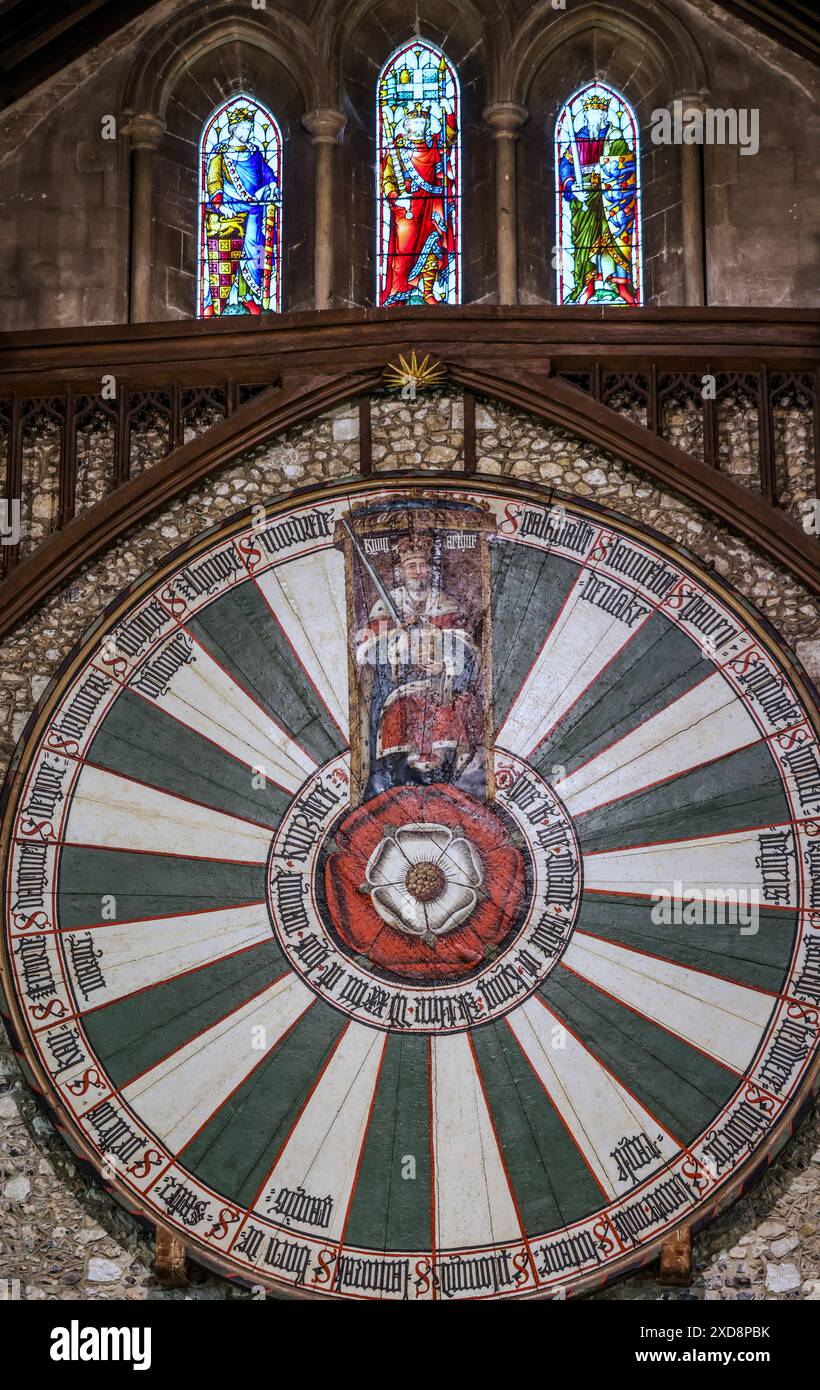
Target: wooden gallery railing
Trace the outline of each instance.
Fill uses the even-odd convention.
[[[361,472],[372,471],[370,402],[386,365],[414,352],[441,362],[464,399],[463,468],[472,473],[477,467],[476,400],[492,397],[568,428],[717,514],[816,589],[817,542],[796,513],[791,480],[778,453],[777,412],[790,409],[814,461],[814,474],[801,479],[802,499],[820,496],[820,340],[817,316],[809,311],[687,309],[602,311],[470,306],[436,310],[348,310],[269,317],[11,334],[0,337],[0,458],[6,503],[20,502],[26,531],[17,543],[2,545],[4,581],[0,587],[0,634],[7,631],[87,557],[223,463],[289,427],[346,402],[359,401]],[[752,467],[739,482],[726,429],[733,422],[754,438]]]

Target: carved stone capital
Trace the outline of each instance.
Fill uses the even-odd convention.
[[[492,131],[495,139],[516,139],[520,128],[528,120],[529,112],[525,107],[515,102],[510,101],[492,103],[483,110],[483,119]]]
[[[311,136],[313,145],[337,143],[344,129],[347,119],[341,112],[328,108],[319,108],[305,113],[302,118],[302,123]]]
[[[151,113],[130,114],[123,131],[129,138],[133,149],[145,149],[156,150],[166,128],[165,123],[162,119]]]
[[[683,112],[691,111],[704,112],[707,105],[707,96],[702,92],[693,93],[691,92],[683,92],[676,95],[675,99],[681,103]]]

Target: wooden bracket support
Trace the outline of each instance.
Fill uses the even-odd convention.
[[[187,1254],[185,1245],[173,1232],[164,1227],[157,1225],[155,1231],[154,1272],[157,1280],[163,1287],[176,1288],[187,1286]]]
[[[692,1276],[692,1252],[691,1231],[687,1226],[667,1236],[662,1245],[660,1259],[660,1282],[665,1285],[690,1286]]]

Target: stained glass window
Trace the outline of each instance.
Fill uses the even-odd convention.
[[[560,112],[555,131],[557,278],[558,304],[615,304],[642,305],[643,299],[641,237],[640,147],[636,117],[628,102],[616,91],[600,81],[584,86],[569,99]]]
[[[377,305],[459,303],[461,294],[460,215],[460,101],[457,75],[440,49],[417,38],[395,52],[381,71],[378,87],[377,213],[377,282],[376,299]]]
[[[214,111],[205,125],[200,144],[199,317],[211,317],[280,310],[282,227],[281,168],[282,143],[280,129],[270,112],[256,100],[239,94]]]

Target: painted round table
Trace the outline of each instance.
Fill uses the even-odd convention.
[[[655,1257],[670,1231],[701,1225],[745,1189],[791,1132],[816,1085],[820,1007],[820,766],[811,690],[793,658],[753,608],[661,536],[594,506],[499,480],[405,476],[305,492],[209,531],[123,593],[68,657],[26,728],[7,787],[4,829],[4,1008],[26,1072],[73,1147],[132,1212],[179,1235],[197,1260],[240,1282],[294,1295],[359,1299],[527,1298],[585,1293]]]

